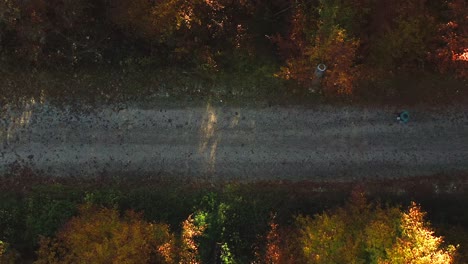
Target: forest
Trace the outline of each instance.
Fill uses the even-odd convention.
[[[467,257],[468,218],[462,209],[468,200],[466,186],[453,191],[451,184],[467,177],[461,176],[421,177],[380,181],[363,181],[359,183],[266,181],[253,183],[226,183],[215,186],[208,183],[194,182],[157,181],[142,177],[124,178],[101,177],[92,179],[74,178],[56,178],[34,175],[28,170],[19,170],[2,178],[0,189],[0,263],[7,263],[219,263],[425,263],[429,264],[466,263]],[[434,191],[433,184],[440,186],[440,191]]]
[[[28,91],[27,96],[45,93],[49,96],[62,93],[67,87],[74,86],[66,93],[83,94],[78,86],[90,86],[94,96],[106,93],[115,98],[116,93],[125,93],[129,96],[146,93],[150,90],[163,90],[180,96],[189,94],[193,97],[243,95],[266,97],[270,92],[277,96],[297,93],[301,96],[309,90],[327,98],[358,97],[371,99],[401,97],[410,92],[412,97],[433,98],[452,93],[464,93],[467,84],[463,82],[451,90],[442,91],[429,87],[434,81],[452,79],[467,80],[468,46],[467,3],[463,0],[436,1],[418,0],[361,0],[343,1],[303,0],[243,1],[221,0],[134,0],[50,0],[32,0],[28,1],[2,0],[0,4],[0,58],[2,78],[9,81],[2,87],[4,97],[27,81],[38,87],[35,91]],[[326,64],[327,70],[322,80],[314,74],[318,64]],[[417,81],[407,80],[407,75],[429,80],[418,87]],[[224,85],[226,91],[218,92],[199,87],[220,86]],[[274,92],[284,86],[289,87],[281,93]],[[181,86],[188,86],[184,91],[175,91]],[[399,80],[386,86],[386,80]]]
[[[249,104],[273,105],[330,103],[367,104],[408,104],[451,105],[468,97],[468,3],[464,0],[184,0],[0,0],[0,110],[6,112],[11,105],[27,106],[16,122],[27,127],[24,120],[33,115],[33,105],[48,103],[67,106],[80,103],[100,106],[122,102],[172,102],[172,106],[184,106],[197,101],[208,102],[204,151],[210,151],[211,165],[215,167],[216,149],[221,139],[214,132],[217,123],[216,104],[236,105]],[[233,181],[207,182],[188,179],[170,181],[159,175],[129,177],[106,174],[94,178],[52,177],[45,171],[34,171],[23,164],[11,163],[6,173],[0,174],[0,263],[250,263],[261,264],[298,263],[398,263],[444,264],[468,262],[468,180],[466,172],[449,174],[409,176],[351,181],[325,180],[316,182],[280,180],[252,182]],[[175,120],[167,119],[167,127],[182,128]],[[1,127],[0,135],[7,137],[13,129]],[[29,154],[25,164],[39,157]],[[9,124],[5,114],[0,125]],[[73,127],[66,127],[66,133],[72,134]],[[66,122],[82,122],[70,117]],[[10,154],[1,152],[0,160]],[[237,123],[242,120],[236,109]],[[319,64],[324,73],[317,74]]]

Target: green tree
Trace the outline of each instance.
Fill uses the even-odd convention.
[[[427,60],[430,49],[430,44],[436,34],[436,25],[434,16],[428,6],[428,1],[424,0],[420,1],[412,1],[398,0],[389,5],[376,3],[376,16],[381,16],[374,19],[373,23],[378,23],[382,24],[378,29],[373,32],[369,42],[370,48],[369,63],[383,69],[392,70],[408,67],[422,67]]]

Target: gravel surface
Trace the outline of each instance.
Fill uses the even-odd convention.
[[[394,115],[396,108],[379,108],[324,106],[308,107],[232,107],[207,104],[197,107],[129,107],[109,106],[92,109],[73,110],[69,107],[56,108],[46,104],[37,104],[29,102],[20,109],[3,106],[0,127],[0,172],[4,173],[15,162],[54,176],[90,176],[102,174],[115,175],[152,175],[159,177],[184,177],[192,179],[227,180],[289,179],[294,180],[348,180],[423,175],[468,171],[468,107],[455,107],[442,110],[408,109],[411,115],[410,120],[407,124],[398,123]]]

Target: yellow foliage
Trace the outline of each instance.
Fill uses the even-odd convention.
[[[442,247],[443,241],[441,237],[437,237],[424,220],[424,214],[419,206],[413,203],[407,212],[402,213],[399,208],[383,208],[379,206],[372,206],[366,202],[365,197],[355,192],[350,201],[346,206],[331,211],[316,215],[312,218],[308,216],[300,216],[296,218],[296,224],[299,231],[297,237],[286,237],[288,243],[298,246],[302,251],[299,257],[295,256],[296,262],[305,263],[356,263],[405,264],[452,264],[456,249],[453,245]],[[292,263],[287,261],[281,261],[278,263]],[[292,251],[286,248],[285,252]]]
[[[394,208],[383,209],[377,206],[371,206],[367,201],[363,193],[358,191],[354,191],[350,201],[345,207],[340,208],[311,217],[297,217],[296,223],[300,231],[298,238],[302,252],[303,258],[302,262],[307,263],[375,263],[378,258],[385,254],[385,247],[392,245],[396,232],[397,226],[394,219],[399,217],[398,210]]]
[[[347,252],[347,248],[345,246],[345,241],[344,237],[346,233],[346,226],[343,220],[337,215],[321,214],[323,215],[318,215],[313,219],[306,217],[299,217],[297,220],[298,224],[302,227],[300,240],[302,245],[303,253],[308,263],[351,263],[346,261],[346,254],[352,252]]]
[[[348,37],[346,31],[338,27],[335,27],[327,38],[322,40],[317,41],[318,45],[316,46],[317,52],[316,59],[321,58],[322,62],[326,64],[328,68],[323,83],[324,90],[326,94],[331,95],[341,94],[342,95],[352,95],[357,73],[357,68],[353,66],[356,55],[356,52],[359,45],[359,41]]]
[[[11,264],[16,263],[16,262],[17,256],[18,258],[17,252],[14,252],[9,249],[9,244],[4,242],[0,240],[0,263],[3,264]]]
[[[402,235],[397,240],[393,247],[388,250],[388,260],[379,262],[381,263],[410,264],[449,264],[453,262],[453,258],[456,250],[454,246],[450,245],[446,247],[442,246],[443,239],[434,235],[434,231],[432,231],[424,220],[425,213],[421,211],[421,208],[413,202],[408,211],[402,214],[402,224],[401,222]]]
[[[80,215],[70,220],[58,233],[56,239],[45,238],[41,239],[37,263],[148,263],[152,262],[169,263],[173,262],[173,249],[174,237],[169,232],[168,225],[149,223],[143,220],[141,215],[129,210],[122,218],[117,210],[84,205],[80,209]]]
[[[296,55],[290,54],[285,67],[281,68],[279,73],[274,76],[282,78],[295,80],[301,85],[306,87],[312,85],[318,81],[315,75],[316,68],[318,64],[323,63],[328,67],[322,82],[323,92],[327,95],[333,96],[340,95],[351,95],[357,78],[357,72],[358,68],[355,65],[356,56],[359,45],[359,40],[352,36],[338,23],[336,23],[337,16],[336,11],[337,7],[333,5],[330,1],[320,1],[321,18],[318,21],[307,16],[301,9],[295,10],[293,22],[293,31],[290,36],[290,40],[295,44],[298,50]]]

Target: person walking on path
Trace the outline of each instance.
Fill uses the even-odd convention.
[[[402,111],[398,113],[397,114],[397,121],[401,122],[402,123],[407,123],[409,120],[409,112],[405,110],[403,111]]]

